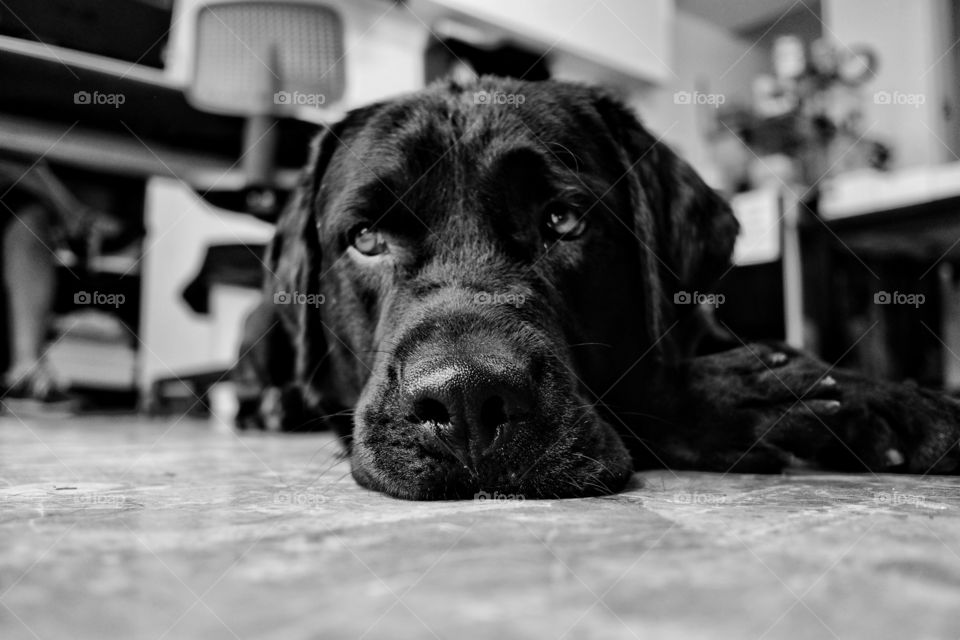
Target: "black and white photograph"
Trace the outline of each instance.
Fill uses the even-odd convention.
[[[956,0],[0,0],[0,639],[5,640],[294,640],[505,639],[960,640],[960,3]]]

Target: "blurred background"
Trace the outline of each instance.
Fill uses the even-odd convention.
[[[86,409],[202,412],[230,398],[222,390],[236,355],[242,318],[257,300],[262,252],[316,130],[357,106],[421,88],[436,78],[494,74],[537,80],[555,78],[610,86],[637,109],[648,128],[678,150],[712,185],[728,194],[744,227],[733,269],[719,278],[720,298],[690,297],[715,307],[718,329],[746,338],[780,338],[850,368],[953,390],[960,388],[960,288],[956,266],[960,251],[960,82],[960,9],[953,0],[408,0],[3,0],[0,4],[0,229],[1,235],[0,357],[5,405],[15,399],[75,411],[79,394]]]

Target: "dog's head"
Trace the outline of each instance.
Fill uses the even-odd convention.
[[[598,89],[552,82],[534,83],[485,78],[470,86],[439,84],[415,95],[357,110],[319,137],[296,200],[282,219],[274,249],[275,287],[299,294],[289,319],[298,346],[297,375],[309,397],[355,409],[351,438],[352,473],[361,484],[403,498],[465,497],[484,490],[535,497],[606,494],[625,485],[633,467],[624,439],[630,432],[630,409],[643,394],[658,361],[671,356],[677,346],[670,331],[681,318],[668,299],[679,288],[703,285],[728,262],[737,226],[726,205],[683,162],[644,129],[623,105]]]

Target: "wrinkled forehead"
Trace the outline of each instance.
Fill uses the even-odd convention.
[[[477,189],[486,181],[535,180],[563,185],[568,184],[598,191],[605,187],[604,176],[617,169],[616,156],[595,133],[599,126],[596,118],[556,102],[528,102],[517,106],[476,104],[472,93],[440,95],[389,104],[372,114],[360,129],[342,141],[325,181],[338,195],[338,210],[389,197],[413,201],[427,190],[434,198],[454,189]]]

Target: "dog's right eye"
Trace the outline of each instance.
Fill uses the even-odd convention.
[[[556,205],[549,206],[544,213],[544,226],[550,235],[558,239],[573,239],[582,235],[586,228],[586,223],[581,215],[574,210],[569,208]]]
[[[367,226],[362,225],[355,228],[350,234],[350,242],[351,246],[361,253],[368,256],[374,256],[379,255],[387,251],[388,247],[383,234]]]

